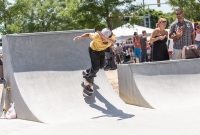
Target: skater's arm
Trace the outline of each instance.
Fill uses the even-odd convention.
[[[101,31],[97,31],[97,32],[101,38],[110,43],[113,44],[116,42],[116,39],[110,38],[107,37],[102,34]]]
[[[84,38],[88,38],[89,37],[89,33],[86,33],[80,36],[78,36],[73,39],[74,41],[78,39],[78,40]]]

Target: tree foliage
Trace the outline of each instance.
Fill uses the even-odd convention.
[[[13,6],[13,10],[15,10],[17,14],[13,14],[12,19],[15,20],[11,25],[16,25],[18,26],[20,31],[17,32],[32,32],[41,31],[43,32],[55,30],[60,30],[64,28],[62,27],[66,27],[62,25],[63,23],[63,21],[65,25],[68,21],[66,17],[65,18],[66,14],[67,5],[65,0],[56,0],[58,1],[52,0],[16,0],[16,2]]]
[[[171,6],[175,9],[176,8],[181,8],[184,12],[184,17],[189,20],[194,21],[199,21],[200,19],[200,0],[196,1],[197,0],[168,0],[168,2],[170,5]]]
[[[166,14],[161,11],[157,11],[153,9],[149,9],[150,17],[150,28],[154,28],[152,29],[156,28],[156,23],[158,23],[158,20],[161,18],[166,18],[167,20],[167,24],[166,28],[168,28],[171,23],[175,20],[175,15],[173,15],[170,13],[168,13]],[[142,10],[139,11],[138,16],[141,16],[142,20],[142,24],[138,24],[140,25],[144,25],[143,22],[144,24],[143,19],[143,18],[144,11],[146,16],[148,16],[148,9],[143,10],[145,11]],[[149,24],[149,19],[146,19],[146,25],[148,28]]]
[[[7,32],[6,30],[7,26],[7,23],[8,21],[11,17],[12,10],[11,12],[10,8],[11,10],[11,3],[10,3],[6,0],[0,0],[0,21],[3,26],[2,28],[1,26],[0,32],[4,34],[8,33]]]
[[[110,29],[114,29],[128,22],[132,24],[143,25],[143,9],[141,4],[137,4],[132,0],[70,0],[15,0],[15,3],[11,5],[7,0],[0,0],[0,20],[2,25],[6,25],[4,27],[7,33],[17,33],[36,32],[59,31],[63,30],[82,29],[96,29],[100,30],[105,27],[109,27]],[[169,17],[159,11],[150,10],[151,16],[151,27],[155,29],[155,24],[160,17]],[[145,10],[146,15],[147,14],[148,10]],[[132,15],[135,14],[135,16]],[[148,24],[145,25],[148,26]]]
[[[80,13],[82,17],[83,18],[78,21],[83,25],[88,26],[88,25],[94,28],[100,22],[103,20],[110,29],[116,28],[117,27],[124,23],[120,17],[123,16],[131,16],[132,14],[140,9],[141,9],[141,5],[137,5],[131,0],[122,0],[124,1],[118,0],[85,0],[80,6],[78,12],[79,15]],[[86,21],[89,20],[91,21]]]

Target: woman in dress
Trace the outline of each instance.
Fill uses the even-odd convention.
[[[156,27],[152,33],[150,37],[150,42],[153,43],[152,50],[152,61],[158,61],[169,60],[169,56],[166,41],[167,43],[168,37],[168,33],[165,29],[167,24],[167,20],[165,18],[161,18],[158,20],[158,24],[157,22]]]

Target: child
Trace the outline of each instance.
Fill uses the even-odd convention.
[[[96,74],[99,70],[99,69],[104,67],[105,57],[105,52],[106,48],[110,47],[110,46],[116,42],[116,36],[112,33],[110,29],[106,28],[105,28],[101,31],[97,31],[97,33],[86,33],[80,36],[75,37],[73,40],[78,40],[84,38],[88,38],[88,37],[92,39],[91,44],[90,42],[89,53],[91,61],[91,68],[86,70],[86,74],[84,71],[83,74],[83,79],[84,77],[86,81],[81,84],[83,88],[87,90],[88,91],[92,92],[94,91],[90,88],[93,86],[93,80],[95,76],[96,78]]]

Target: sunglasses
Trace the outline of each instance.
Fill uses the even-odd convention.
[[[163,21],[160,23],[167,23],[167,21]]]
[[[183,12],[179,13],[176,13],[176,15],[181,15],[182,13]]]

